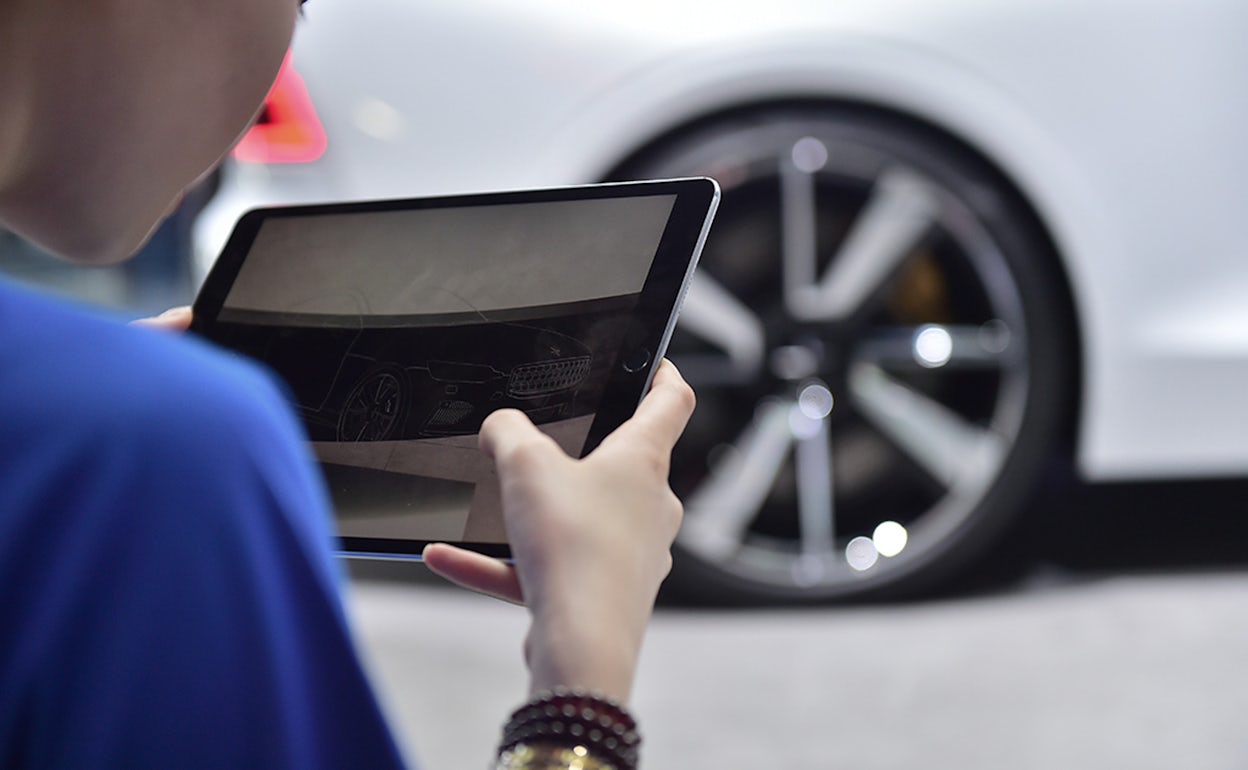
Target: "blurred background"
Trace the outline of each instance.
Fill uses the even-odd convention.
[[[1248,108],[1242,40],[1248,8],[1233,0],[1196,3],[777,0],[767,4],[641,0],[625,5],[487,0],[316,0],[255,127],[205,188],[195,191],[133,261],[112,269],[69,268],[12,235],[0,233],[0,268],[18,279],[131,318],[189,302],[241,212],[256,206],[695,175],[715,176],[725,195],[669,353],[699,392],[699,410],[675,454],[672,481],[688,509],[636,692],[652,766],[752,767],[792,762],[815,767],[1245,767],[1248,739],[1238,722],[1248,698],[1239,658],[1248,636],[1248,268],[1242,231],[1248,151],[1239,136]],[[486,764],[501,719],[523,696],[523,613],[436,584],[419,564],[351,563],[352,604],[362,642],[404,742],[428,768]]]

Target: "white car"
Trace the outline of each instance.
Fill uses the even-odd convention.
[[[220,191],[196,224],[199,259],[210,260],[243,209],[265,204],[402,196],[700,174],[716,177],[725,195],[670,353],[698,390],[699,408],[675,455],[672,481],[688,509],[677,544],[675,581],[709,601],[799,601],[873,597],[926,591],[987,553],[1015,517],[1049,459],[1069,453],[1082,477],[1092,481],[1241,475],[1248,469],[1248,141],[1248,75],[1242,42],[1248,6],[1240,1],[820,0],[585,2],[581,0],[315,0],[297,34],[291,62],[261,122],[222,171]]]

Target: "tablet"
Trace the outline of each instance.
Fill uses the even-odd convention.
[[[412,199],[254,209],[241,218],[195,299],[192,331],[269,367],[283,380],[322,467],[332,497],[341,551],[346,555],[416,559],[429,542],[450,542],[495,556],[509,557],[495,469],[476,447],[483,417],[499,408],[519,408],[571,455],[583,456],[633,413],[662,357],[720,196],[714,180],[695,178]]]

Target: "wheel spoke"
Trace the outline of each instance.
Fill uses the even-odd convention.
[[[777,400],[761,404],[754,420],[741,436],[733,449],[715,464],[707,481],[685,502],[686,514],[682,534],[685,541],[708,557],[727,557],[740,547],[745,531],[765,501],[787,457],[794,438],[789,418],[794,403]]]
[[[804,286],[789,286],[788,306],[795,316],[804,320],[839,320],[850,316],[866,302],[900,266],[937,216],[938,204],[936,196],[928,184],[910,172],[894,169],[880,176],[876,182],[869,200],[858,217],[823,277]],[[811,253],[813,259],[813,191],[811,207]]]
[[[875,364],[887,369],[901,369],[913,367],[959,369],[998,369],[1018,358],[1017,348],[1004,322],[994,320],[984,324],[901,326],[875,329],[867,333],[856,347],[855,355],[858,360]]]
[[[397,382],[388,378],[379,387],[377,399],[378,403],[383,404],[387,403],[397,395]]]
[[[791,158],[781,161],[780,174],[780,194],[783,283],[784,301],[791,314],[798,318],[804,317],[810,292],[816,281],[817,259],[817,235],[816,182],[814,172],[800,167]]]
[[[348,440],[356,441],[361,440],[367,431],[369,423],[372,418],[371,410],[366,402],[362,400],[357,400],[348,411],[348,416],[343,426],[359,427],[354,431],[354,435],[349,435]]]
[[[792,418],[798,422],[796,433],[800,433],[795,450],[795,466],[797,485],[801,546],[803,554],[811,556],[826,556],[835,550],[835,527],[834,482],[829,428],[826,419],[813,420],[794,408]]]
[[[859,362],[850,369],[849,386],[859,410],[867,419],[938,481],[949,488],[959,487],[973,489],[982,488],[990,481],[1003,459],[1005,448],[997,434],[972,424],[938,402],[892,378],[876,365]]]
[[[714,279],[705,273],[695,273],[680,314],[681,328],[711,344],[723,354],[686,355],[678,361],[684,375],[693,385],[734,382],[748,382],[759,375],[763,363],[765,344],[763,325],[755,313]]]

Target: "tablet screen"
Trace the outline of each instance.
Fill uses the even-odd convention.
[[[473,544],[487,552],[505,553],[506,538],[493,465],[477,450],[477,434],[484,417],[497,408],[520,409],[573,456],[581,456],[634,408],[671,326],[682,283],[689,275],[710,211],[704,211],[700,237],[678,248],[671,243],[679,195],[659,187],[628,186],[622,194],[552,194],[419,201],[410,206],[301,207],[248,214],[196,302],[196,328],[213,340],[265,363],[285,382],[327,479],[346,552],[415,556],[426,541]]]

